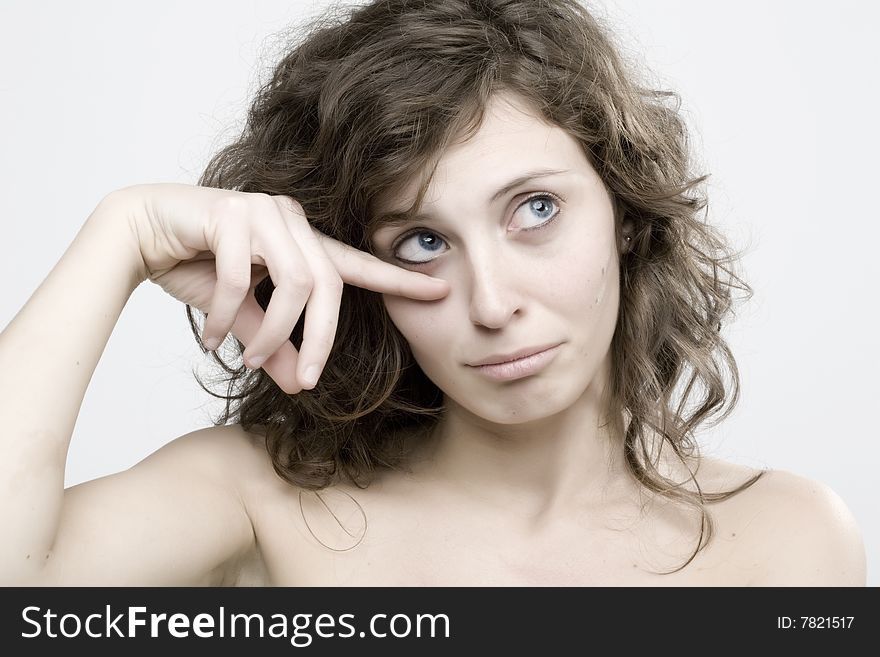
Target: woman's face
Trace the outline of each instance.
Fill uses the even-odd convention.
[[[509,96],[496,96],[489,105],[481,128],[471,140],[448,149],[440,161],[417,220],[400,226],[382,225],[372,237],[378,258],[449,281],[452,291],[440,301],[421,301],[383,294],[388,314],[409,344],[420,368],[452,401],[477,416],[493,423],[510,424],[539,419],[563,410],[576,401],[598,375],[603,378],[619,305],[618,254],[611,197],[576,141],[560,128],[544,123]],[[560,345],[543,356],[537,369],[509,372],[474,367],[477,362]],[[415,182],[401,197],[387,201],[382,214],[400,212],[413,202],[417,189]],[[507,189],[509,182],[525,177],[514,188]],[[560,171],[547,176],[534,172]]]

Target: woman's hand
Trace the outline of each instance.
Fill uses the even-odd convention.
[[[122,202],[138,238],[145,276],[179,300],[208,314],[201,339],[210,350],[217,347],[229,331],[245,345],[245,365],[261,367],[289,394],[314,387],[332,348],[337,325],[343,282],[378,292],[425,300],[440,299],[449,292],[448,282],[395,266],[321,234],[309,224],[300,205],[293,198],[170,183],[136,185],[113,192],[113,198]],[[252,294],[254,287],[268,274],[276,288],[265,313]],[[307,303],[301,352],[297,353],[289,337]]]

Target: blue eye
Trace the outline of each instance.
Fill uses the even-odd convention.
[[[391,248],[393,255],[404,264],[416,265],[426,264],[435,259],[435,255],[441,253],[440,244],[446,242],[434,232],[422,229],[416,229],[402,236]],[[527,198],[517,209],[518,214],[522,208],[528,207],[540,221],[537,225],[520,229],[524,231],[541,230],[554,221],[561,212],[559,197],[548,193],[537,193]],[[409,253],[401,254],[401,248],[410,243],[415,245],[409,249]],[[422,254],[426,254],[430,257],[418,259]],[[556,206],[556,211],[551,210]]]
[[[517,211],[524,207],[528,207],[531,211],[543,206],[543,209],[538,210],[539,213],[547,213],[549,208],[556,205],[557,211],[555,212],[550,211],[549,214],[542,214],[539,218],[543,220],[537,225],[530,228],[525,228],[522,230],[534,230],[542,228],[558,216],[561,211],[559,208],[559,199],[553,195],[543,193],[539,193],[527,198]]]

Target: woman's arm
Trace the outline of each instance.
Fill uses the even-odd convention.
[[[0,582],[5,584],[52,583],[96,584],[105,574],[114,584],[137,579],[141,584],[187,582],[244,549],[252,539],[251,527],[238,499],[223,486],[222,457],[233,446],[230,441],[215,442],[220,448],[197,459],[197,447],[208,448],[212,429],[180,438],[128,471],[75,487],[64,493],[64,473],[68,446],[85,392],[110,335],[132,291],[147,278],[138,243],[124,203],[112,192],[99,204],[49,275],[0,335],[0,526],[4,537],[0,545]],[[176,564],[187,571],[168,571],[162,564]],[[125,428],[119,428],[119,440],[126,440]]]
[[[0,544],[0,579],[5,582],[29,579],[43,567],[52,548],[62,509],[65,462],[69,443],[84,395],[102,352],[124,306],[134,289],[145,279],[136,242],[125,216],[112,212],[111,194],[98,205],[54,268],[0,336],[0,521],[5,539]]]
[[[290,395],[314,385],[307,375],[314,365],[319,376],[333,345],[343,282],[378,292],[432,301],[449,293],[448,282],[397,267],[324,235],[312,228],[298,203],[291,198],[178,184],[134,185],[112,193],[99,204],[53,270],[0,337],[0,527],[7,538],[0,551],[0,582],[87,584],[94,582],[152,584],[210,583],[220,581],[231,564],[254,545],[253,529],[243,501],[241,482],[267,478],[266,455],[246,432],[218,427],[182,436],[129,470],[63,491],[64,469],[70,438],[88,383],[124,305],[134,289],[147,278],[178,299],[206,312],[205,335],[222,339],[229,332],[247,346],[244,357],[267,355],[262,367]],[[271,273],[275,291],[265,313],[250,292],[261,279],[252,275],[255,263]],[[305,306],[304,340],[298,353],[289,338]]]

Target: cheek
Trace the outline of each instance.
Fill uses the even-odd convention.
[[[617,266],[616,253],[609,243],[593,248],[584,248],[576,249],[569,246],[557,253],[553,261],[554,265],[541,275],[543,293],[548,298],[553,299],[552,305],[566,316],[572,317],[595,316],[604,308],[614,303],[617,278]]]
[[[391,320],[409,344],[417,359],[421,353],[430,353],[430,349],[442,350],[445,343],[443,336],[446,328],[443,324],[443,314],[439,310],[439,304],[433,304],[392,295],[383,295],[383,302]]]
[[[590,340],[594,349],[599,347],[600,351],[610,345],[617,323],[620,298],[619,273],[619,262],[617,253],[614,249],[610,248],[601,265],[594,263],[590,280],[583,292],[586,303],[583,304],[587,311]]]
[[[443,373],[449,366],[449,357],[454,354],[457,334],[460,330],[453,326],[448,306],[439,301],[435,303],[414,300],[392,295],[385,295],[383,302],[390,318],[409,346],[415,360],[426,374],[439,385],[444,385],[445,378]]]
[[[609,249],[609,252],[605,260],[598,273],[594,270],[590,288],[586,291],[593,307],[600,307],[604,305],[612,305],[613,299],[616,295],[618,279],[617,275],[618,264],[615,251]]]

